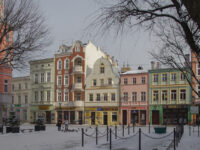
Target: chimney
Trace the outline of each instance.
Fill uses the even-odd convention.
[[[155,62],[153,61],[151,61],[151,68],[152,70],[156,68],[153,67],[155,66]]]
[[[140,66],[139,65],[138,70],[143,70],[143,68],[144,67]]]
[[[157,64],[156,68],[159,69],[160,69],[160,62],[157,62]]]
[[[130,65],[129,67],[128,63],[126,68],[124,64],[123,67],[121,69],[121,73],[123,73],[131,70]]]

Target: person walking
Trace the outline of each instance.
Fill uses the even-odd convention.
[[[61,130],[62,121],[59,119],[57,124],[58,128],[58,131],[62,131]]]
[[[64,123],[65,123],[65,132],[68,131],[68,120],[66,119]]]

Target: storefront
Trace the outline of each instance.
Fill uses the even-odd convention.
[[[117,125],[119,122],[119,114],[118,107],[89,107],[85,108],[85,123],[91,125]]]
[[[167,124],[168,126],[168,124],[173,125],[180,124],[184,123],[182,124],[188,124],[189,121],[191,117],[189,110],[189,106],[187,105],[167,105],[163,106],[163,124]]]

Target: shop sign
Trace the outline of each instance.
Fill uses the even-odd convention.
[[[39,106],[39,110],[49,110],[50,108],[50,106]]]
[[[138,110],[131,110],[131,113],[138,113]]]
[[[117,108],[114,107],[110,108],[102,108],[102,111],[117,111],[119,109]]]
[[[102,109],[103,108],[99,107],[98,106],[97,111],[102,111]]]
[[[96,111],[98,109],[96,108],[92,107],[94,108],[85,108],[85,111]]]
[[[198,106],[190,106],[190,112],[193,114],[198,114],[199,111]]]

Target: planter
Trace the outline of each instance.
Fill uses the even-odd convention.
[[[160,134],[162,134],[166,133],[166,127],[154,127],[155,133]]]
[[[6,128],[6,133],[11,133],[12,132],[12,128],[8,126]]]
[[[20,127],[12,127],[12,133],[19,133],[20,131]]]

